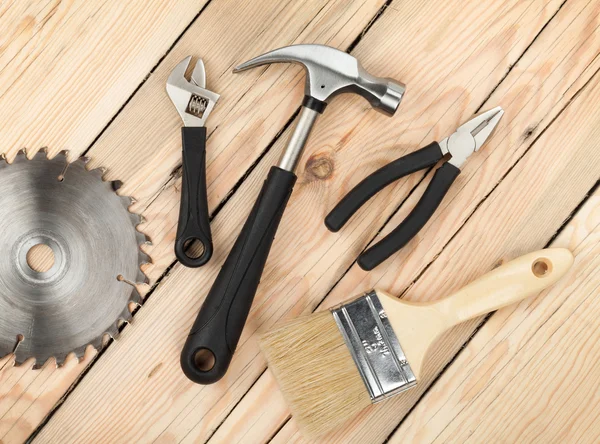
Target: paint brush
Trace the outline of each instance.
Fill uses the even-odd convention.
[[[444,299],[421,303],[404,301],[376,290],[329,310],[291,320],[263,336],[261,347],[301,430],[309,437],[316,437],[336,427],[366,407],[415,386],[419,382],[428,350],[440,335],[455,325],[483,315],[536,294],[553,284],[567,272],[573,263],[573,255],[568,249],[550,248],[527,254],[502,265]]]

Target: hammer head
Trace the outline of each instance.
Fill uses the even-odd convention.
[[[337,94],[348,92],[356,93],[366,98],[373,107],[389,115],[393,115],[401,102],[405,89],[405,85],[388,78],[382,78],[374,76],[365,71],[357,59],[347,53],[325,45],[309,44],[302,44],[280,48],[254,58],[236,67],[233,72],[238,72],[261,65],[280,62],[295,63],[302,65],[306,71],[305,94],[322,102],[326,102]]]

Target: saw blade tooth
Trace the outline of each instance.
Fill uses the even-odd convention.
[[[75,356],[79,363],[84,357],[87,349],[88,344],[85,344],[74,349],[73,352]]]
[[[129,298],[129,302],[131,302],[137,305],[137,306],[141,306],[142,299],[141,296],[136,287],[132,287],[132,292]],[[129,310],[129,307],[126,308]]]
[[[78,363],[79,362],[79,358],[76,354],[74,350],[65,355],[62,359],[62,360],[59,361],[58,357],[57,360],[57,365],[58,367],[62,367],[74,360]]]
[[[151,257],[144,251],[140,248],[138,259],[140,266],[143,265],[151,264],[153,263]],[[144,243],[140,245],[145,245],[145,243]]]
[[[130,324],[133,318],[128,306],[126,306],[122,311],[120,315],[119,314],[119,319],[128,324]]]
[[[117,322],[115,322],[109,327],[106,333],[111,339],[116,340],[118,339],[120,335],[119,330],[117,324]]]
[[[50,357],[42,357],[38,359],[27,354],[23,348],[17,347],[13,353],[15,361],[15,366],[23,366],[28,368],[37,369],[41,368]]]
[[[147,264],[148,263],[141,263],[139,270],[138,268],[138,273],[136,277],[136,282],[139,284],[149,284],[149,279],[148,277],[142,269],[141,267]]]
[[[104,334],[103,334],[98,337],[94,339],[89,344],[99,352],[103,349],[103,338]]]
[[[96,167],[98,168],[90,169],[89,171],[90,173],[104,181],[104,176],[107,170],[103,167]]]
[[[18,356],[15,352],[14,357],[14,365],[17,367],[24,367],[30,369],[37,369],[41,366],[37,366],[36,359],[30,356],[22,356],[24,355]]]
[[[123,205],[127,210],[128,211],[133,214],[138,214],[130,210],[131,206],[135,203],[135,200],[132,198],[128,196],[123,196],[119,195],[121,199],[121,201]]]
[[[7,158],[7,163],[11,164],[11,165],[27,161],[26,153],[26,149],[20,149],[16,154],[10,161],[8,157]]]
[[[13,353],[14,347],[10,348],[4,347],[0,347],[0,361],[7,356],[11,355]],[[2,366],[0,363],[0,368],[2,368]]]

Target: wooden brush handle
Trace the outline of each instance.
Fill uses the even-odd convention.
[[[560,279],[569,269],[573,262],[573,255],[568,249],[558,248],[551,248],[530,253],[504,264],[474,281],[450,296],[434,303],[430,306],[444,316],[448,323],[447,328],[460,323],[520,301],[530,296],[537,294]]]

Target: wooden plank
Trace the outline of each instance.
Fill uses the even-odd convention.
[[[165,240],[150,251],[154,262],[147,271],[151,278],[159,276],[173,262],[172,243],[176,222],[179,190],[165,185],[171,178],[171,173],[180,161],[180,120],[164,91],[164,83],[173,65],[186,54],[198,54],[198,40],[210,43],[201,54],[207,61],[209,86],[222,93],[222,99],[217,112],[210,118],[210,123],[227,128],[239,124],[248,125],[247,132],[261,135],[261,143],[248,150],[244,161],[252,163],[281,127],[273,126],[270,133],[260,129],[264,127],[264,119],[275,109],[278,118],[285,122],[292,115],[301,99],[301,73],[282,67],[279,82],[297,84],[293,91],[294,97],[284,100],[291,90],[276,83],[277,94],[267,95],[273,101],[283,104],[283,108],[273,107],[273,103],[263,103],[262,114],[232,111],[232,106],[239,101],[248,100],[247,106],[252,106],[261,88],[256,88],[255,81],[243,81],[229,75],[233,63],[248,58],[272,46],[273,39],[288,39],[280,44],[294,43],[294,39],[304,39],[308,35],[323,42],[342,47],[347,46],[361,32],[383,4],[383,0],[362,2],[324,1],[299,4],[290,3],[268,8],[247,4],[247,11],[241,14],[236,1],[216,1],[208,8],[142,88],[111,127],[90,152],[92,167],[103,166],[108,168],[107,177],[118,178],[128,184],[152,175],[158,188],[165,187],[172,199],[170,208],[176,209],[165,221],[171,223],[165,226],[158,210],[158,218],[150,217],[145,229],[151,233],[154,240]],[[44,393],[32,395],[27,385],[13,395],[21,400],[37,399],[28,409],[30,417],[40,419],[27,422],[23,430],[30,434],[91,361],[86,360],[76,370],[55,370],[52,384],[46,384]],[[163,176],[156,176],[157,164],[149,163],[142,168],[144,157],[151,154],[156,155],[159,166],[163,155],[172,156],[175,163],[162,170]],[[223,174],[227,179],[226,186],[232,187],[243,174],[249,164],[243,164],[234,174]],[[243,151],[250,140],[246,137],[234,146],[227,145],[227,149]],[[211,75],[228,72],[223,83],[216,82]],[[43,375],[39,372],[28,370],[26,376],[32,380]],[[161,130],[161,137],[144,138],[156,128]],[[140,195],[139,209],[148,204]],[[9,410],[7,418],[22,418]],[[211,147],[217,145],[219,138],[211,137]],[[228,95],[238,94],[235,100],[227,101]],[[126,162],[128,153],[133,153],[130,165]],[[9,369],[10,373],[21,373],[23,369]],[[233,25],[239,33],[229,32]],[[156,125],[160,120],[165,120],[165,125]],[[244,97],[250,88],[255,91]],[[125,171],[121,174],[120,166],[125,166]],[[172,150],[165,149],[165,145],[170,146]]]
[[[476,335],[435,385],[435,390],[428,393],[392,436],[390,442],[518,442],[596,442],[600,439],[598,394],[600,377],[600,346],[591,332],[598,331],[599,310],[597,271],[600,267],[600,191],[596,190],[552,245],[569,247],[577,255],[573,270],[553,289],[516,307],[496,313]]]
[[[204,5],[206,0],[169,1],[141,1],[125,2],[109,0],[103,2],[50,0],[46,1],[9,1],[0,3],[0,109],[4,110],[0,125],[1,152],[10,159],[24,146],[31,152],[47,146],[51,154],[68,148],[74,156],[85,151]],[[40,371],[30,371],[27,366],[13,369],[11,360],[6,360],[0,385],[0,440],[4,442],[21,442],[31,433],[90,362],[93,356],[87,356],[78,366],[73,362],[60,370],[49,366]]]
[[[521,153],[532,141],[528,133],[540,134],[544,127],[555,118],[558,111],[568,103],[600,65],[596,59],[599,36],[595,27],[588,25],[597,19],[598,7],[589,8],[586,2],[573,2],[567,4],[547,27],[490,98],[484,108],[501,104],[506,110],[499,131],[483,150],[491,156],[484,164],[472,165],[472,158],[466,168],[473,166],[477,174],[466,179],[466,189],[457,195],[476,196],[474,200],[447,197],[448,206],[437,212],[440,216],[430,223],[422,235],[388,264],[384,264],[377,270],[367,274],[354,266],[333,291],[322,307],[335,305],[353,295],[377,286],[398,295],[407,290],[455,233],[447,230],[472,210],[497,182],[490,175],[498,166],[499,159],[508,155],[507,145]],[[215,442],[245,434],[253,436],[255,430],[267,429],[274,433],[281,427],[280,418],[289,413],[280,411],[279,396],[267,392],[273,383],[271,374],[267,371],[250,391],[216,433]],[[416,398],[407,400],[399,406],[394,404],[387,415],[382,414],[381,424],[373,424],[373,414],[356,421],[354,432],[334,437],[342,443],[352,438],[373,440],[372,430],[391,430]],[[395,227],[424,191],[427,180],[388,225],[379,238]],[[273,442],[289,442],[297,431],[293,421],[280,431]],[[249,423],[244,420],[253,409],[255,415],[261,415],[261,422]],[[448,278],[449,273],[438,267],[439,279]],[[254,399],[275,400],[262,403],[258,412]],[[352,435],[362,427],[366,430],[363,434]],[[438,294],[448,291],[440,285]],[[466,239],[473,234],[467,232],[462,234]],[[468,250],[476,258],[480,257],[474,251]],[[386,436],[383,431],[379,436],[383,440]]]
[[[242,4],[235,0],[219,0],[218,7],[209,6],[173,49],[124,110],[107,130],[90,151],[91,165],[109,167],[105,178],[123,180],[122,194],[133,195],[139,202],[132,208],[143,213],[148,222],[142,228],[152,239],[153,245],[146,250],[154,262],[143,269],[151,281],[157,280],[175,260],[173,249],[179,208],[181,164],[180,118],[164,90],[166,80],[173,67],[187,55],[192,54],[202,57],[206,64],[208,87],[222,96],[207,122],[210,131],[207,149],[207,176],[209,207],[215,209],[258,159],[299,107],[304,93],[304,75],[301,69],[288,65],[275,65],[235,75],[231,71],[236,64],[275,47],[302,42],[317,42],[343,48],[348,47],[384,4],[384,0],[357,1],[327,0],[282,3],[275,7],[267,1],[262,8],[255,2]],[[204,42],[199,50],[198,41]]]
[[[597,74],[590,85],[578,94],[568,107],[507,176],[416,283],[405,291],[404,297],[410,300],[431,300],[458,288],[490,268],[502,258],[510,258],[544,246],[581,199],[600,177],[600,160],[596,154],[600,146],[600,135],[597,129],[600,115],[595,108],[600,94],[600,83]],[[363,442],[367,439],[383,440],[415,403],[440,371],[470,336],[477,325],[477,321],[467,323],[452,331],[438,343],[431,353],[427,374],[416,388],[398,396],[383,404],[367,409],[356,419],[348,422],[344,428],[323,438],[328,442]],[[443,272],[450,269],[459,269],[467,272],[458,274]]]
[[[11,158],[23,147],[34,151],[47,146],[52,154],[64,149],[72,150],[75,155],[86,150],[202,7],[206,0],[132,1],[108,0],[104,2],[50,0],[52,1],[6,2],[0,15],[0,27],[3,31],[0,60],[0,109],[4,110],[4,117],[0,121],[0,139],[4,142],[0,151]]]
[[[29,366],[24,364],[19,367],[12,367],[14,363],[10,357],[5,358],[0,365],[0,417],[0,443],[24,442],[63,396],[65,389],[73,383],[90,363],[96,355],[96,351],[90,346],[80,363],[71,358],[67,359],[64,366],[57,368],[52,362],[48,362],[41,370],[31,371],[31,361]]]
[[[325,0],[306,2],[241,2],[234,0],[221,0],[210,5],[167,56],[154,73],[90,151],[93,165],[109,167],[107,178],[124,181],[123,193],[139,199],[138,208],[143,209],[168,187],[172,186],[180,176],[181,154],[180,119],[165,91],[166,80],[174,66],[191,53],[205,61],[208,88],[220,94],[221,98],[207,121],[209,136],[207,147],[207,178],[209,207],[214,208],[221,202],[265,150],[298,108],[302,100],[304,76],[302,70],[288,64],[273,65],[241,74],[232,74],[233,66],[273,48],[301,42],[318,42],[341,48],[347,48],[384,4],[384,0],[357,1]],[[152,278],[164,270],[162,245],[158,251],[152,250],[152,257],[157,256],[160,265],[147,270]],[[174,234],[174,223],[158,230],[159,235]],[[170,236],[167,241],[171,253],[173,240]],[[173,255],[167,254],[169,264],[174,261]],[[178,205],[178,196],[174,196],[171,202]]]
[[[439,5],[424,2],[405,6],[408,10],[389,8],[356,48],[356,52],[368,69],[403,79],[423,93],[408,96],[394,125],[366,107],[362,99],[350,97],[331,106],[316,130],[301,169],[299,183],[271,256],[254,308],[228,375],[218,384],[206,387],[190,384],[178,370],[178,357],[181,346],[202,299],[245,217],[269,166],[279,156],[286,134],[265,157],[219,214],[213,224],[215,244],[220,246],[212,262],[200,272],[176,266],[139,313],[132,328],[125,329],[122,340],[110,347],[37,438],[41,441],[59,437],[64,440],[81,440],[83,436],[137,440],[202,440],[208,437],[263,371],[264,362],[258,351],[255,333],[258,327],[269,328],[281,315],[293,316],[314,306],[351,263],[352,256],[376,231],[394,209],[399,198],[411,188],[406,181],[396,187],[394,198],[387,193],[376,200],[382,211],[369,213],[359,221],[365,226],[341,236],[327,233],[321,220],[331,202],[339,198],[349,177],[341,174],[323,174],[323,169],[314,167],[315,159],[335,162],[335,167],[365,160],[362,169],[355,167],[347,173],[357,178],[401,153],[382,148],[365,151],[364,146],[388,147],[402,134],[407,144],[398,151],[409,151],[426,137],[424,129],[434,127],[432,137],[451,128],[471,114],[503,77],[510,64],[514,63],[558,7],[560,3],[508,4],[493,3],[482,11],[474,7],[465,13],[474,20],[463,20],[458,27],[450,27],[445,45],[433,46],[426,41],[427,33],[417,32],[436,15]],[[494,173],[487,184],[496,183],[526,148],[519,144],[513,151],[494,157],[490,169]],[[407,41],[420,57],[392,63],[388,56]],[[466,181],[482,165],[476,162],[463,174]],[[440,65],[438,60],[448,54],[456,54],[457,58]],[[507,36],[506,29],[518,22],[524,24]],[[153,204],[162,209],[168,204],[158,197]],[[457,6],[449,4],[447,14],[455,13]],[[441,25],[428,27],[430,33],[440,29]],[[477,33],[467,32],[463,27],[472,27]],[[483,67],[474,71],[478,59]]]

